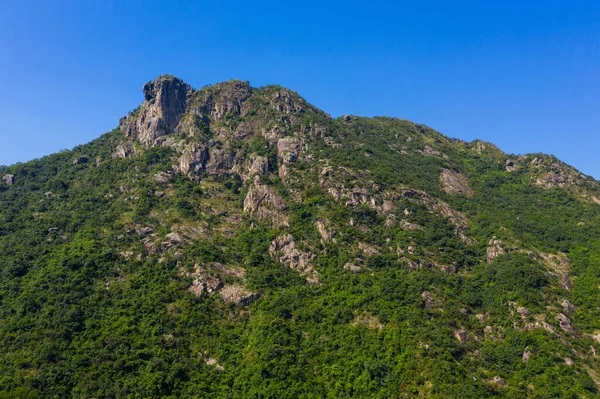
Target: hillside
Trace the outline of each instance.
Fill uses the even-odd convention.
[[[318,398],[322,397],[431,398],[592,398],[600,395],[600,183],[547,154],[509,155],[489,143],[451,139],[426,126],[395,118],[331,117],[290,90],[278,86],[252,87],[245,81],[229,81],[195,90],[176,77],[165,75],[143,86],[143,104],[120,120],[119,127],[88,144],[25,163],[0,168],[0,398],[186,398]]]

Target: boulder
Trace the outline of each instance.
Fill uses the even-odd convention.
[[[329,231],[326,227],[325,223],[321,221],[316,221],[315,226],[317,230],[321,236],[323,242],[328,243],[332,238],[334,234],[333,232]]]
[[[127,158],[127,157],[136,155],[136,150],[134,144],[130,142],[125,142],[118,145],[112,155],[112,158]]]
[[[462,329],[458,329],[454,331],[454,335],[455,337],[459,342],[463,343],[466,341],[468,334],[466,330]]]
[[[299,154],[301,145],[300,141],[296,138],[291,137],[288,137],[277,140],[277,154],[278,158],[282,159],[284,164],[289,164],[295,162]]]
[[[13,185],[14,183],[14,178],[15,176],[11,174],[6,174],[2,177],[2,181],[6,184],[9,185]]]
[[[566,299],[562,301],[561,305],[566,313],[572,314],[573,313],[575,309],[572,303]]]
[[[249,291],[244,287],[240,285],[235,284],[233,285],[227,285],[223,287],[219,293],[225,303],[233,303],[237,306],[244,305],[246,306],[258,299],[259,295],[258,293],[254,293]]]

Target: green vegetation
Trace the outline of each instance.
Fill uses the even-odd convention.
[[[199,135],[172,135],[183,144],[197,141],[210,146],[211,151],[230,149],[244,159],[235,166],[191,177],[172,171],[184,145],[152,147],[124,159],[111,156],[124,137],[117,129],[86,145],[0,170],[14,175],[14,185],[0,184],[0,398],[185,398],[306,398],[336,397],[412,398],[598,398],[600,365],[592,351],[600,349],[593,337],[600,329],[600,207],[589,198],[600,195],[597,183],[533,184],[560,166],[563,175],[577,173],[546,155],[529,155],[510,173],[505,163],[510,157],[491,147],[451,140],[426,127],[391,118],[330,118],[278,85],[254,90],[243,112],[230,111],[222,119],[196,114],[191,119]],[[240,285],[260,296],[252,303],[226,303],[218,292],[195,295],[187,289],[193,284],[196,264],[227,286]],[[284,223],[242,209],[253,184],[268,187],[285,202]],[[299,252],[308,255],[320,283],[310,284],[302,273],[287,266],[273,250],[273,240],[290,233]],[[280,137],[299,137],[304,141],[299,157],[284,167],[275,142],[262,134],[277,130]],[[439,181],[443,169],[456,171],[467,177],[473,197],[446,192]],[[267,158],[268,171],[256,180],[241,172],[255,156]],[[501,241],[502,252],[489,263],[485,259],[493,236]],[[560,327],[559,313],[572,322],[572,332]],[[217,99],[218,90],[209,86],[200,95]],[[249,125],[252,133],[239,140],[235,133]],[[91,161],[77,166],[72,161],[83,154]],[[565,299],[573,309],[563,309]],[[177,232],[183,239],[168,238]]]

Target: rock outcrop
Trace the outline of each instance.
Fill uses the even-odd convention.
[[[120,120],[120,129],[125,135],[136,139],[146,148],[155,145],[160,138],[174,133],[187,107],[188,99],[192,92],[192,88],[180,79],[169,75],[163,75],[153,81],[147,83],[143,86],[144,102],[138,109]]]
[[[440,182],[442,190],[449,194],[463,195],[469,198],[473,196],[473,192],[469,186],[469,181],[466,176],[458,172],[446,169],[443,169],[440,178]]]
[[[289,164],[294,162],[298,158],[300,151],[301,143],[297,138],[289,137],[288,137],[277,140],[277,154],[279,159],[281,159],[284,164]]]
[[[14,183],[14,178],[15,176],[11,174],[6,174],[2,177],[2,181],[6,184],[9,185],[13,185]]]
[[[133,156],[137,154],[136,148],[132,142],[127,141],[118,145],[112,155],[113,158],[126,158],[130,156]]]
[[[272,241],[269,251],[272,256],[278,259],[281,263],[286,265],[292,269],[298,271],[301,275],[305,277],[310,284],[315,284],[319,282],[317,271],[313,269],[311,262],[316,256],[309,252],[303,252],[298,250],[291,234],[285,234]]]
[[[505,253],[505,252],[502,246],[503,242],[495,237],[493,237],[489,242],[487,249],[487,264],[491,264],[495,258]]]
[[[193,278],[192,284],[187,288],[191,293],[196,296],[201,296],[205,292],[209,294],[209,295],[214,293],[223,287],[223,283],[218,277],[209,275],[207,271],[198,265],[194,265],[194,271],[190,273],[183,273],[184,276]]]
[[[234,285],[227,285],[222,288],[219,292],[219,294],[225,303],[233,303],[237,306],[243,305],[246,306],[258,299],[259,295],[258,293],[251,292],[244,287],[235,283]]]
[[[180,172],[189,176],[196,175],[204,170],[209,157],[209,153],[207,147],[202,144],[196,143],[184,150],[178,161],[177,170]]]
[[[251,185],[245,198],[243,208],[245,212],[260,219],[266,219],[278,225],[287,225],[287,218],[282,212],[287,208],[281,197],[277,195],[272,187],[260,184],[256,180],[253,185]]]
[[[560,328],[565,332],[570,333],[574,333],[574,328],[573,328],[571,320],[565,315],[561,313],[560,313],[558,314],[557,314],[556,318],[559,323]]]

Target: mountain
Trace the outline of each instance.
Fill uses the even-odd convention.
[[[292,91],[278,86],[251,87],[248,82],[234,80],[195,90],[176,77],[165,75],[143,86],[143,104],[120,120],[118,128],[85,145],[25,163],[0,167],[0,393],[0,398],[316,398],[320,397],[435,398],[592,398],[600,395],[600,184],[548,154],[507,155],[490,143],[453,140],[423,125],[387,117],[366,118],[349,115],[333,119]]]

